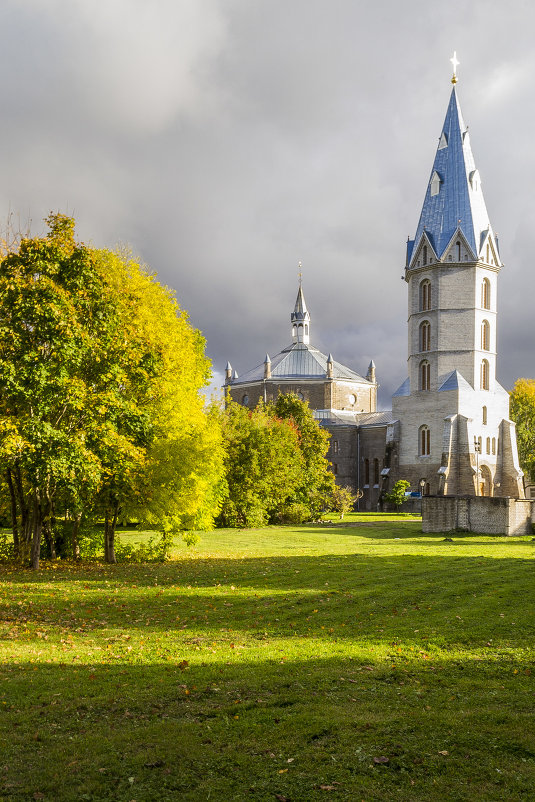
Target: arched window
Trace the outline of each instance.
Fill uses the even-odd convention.
[[[423,264],[426,265],[427,263],[427,245],[424,245],[423,250]]]
[[[428,482],[426,482],[424,488],[424,495],[428,496],[429,494],[430,496],[430,483]]]
[[[489,390],[489,363],[485,358],[481,364],[481,389],[485,390]]]
[[[332,466],[332,471],[334,475],[337,475],[338,473],[338,467],[336,463],[333,463]]]
[[[369,487],[370,479],[370,470],[369,459],[365,459],[364,464],[364,473],[365,475],[364,480],[364,484]]]
[[[420,390],[426,391],[430,391],[430,364],[427,360],[420,363],[420,372],[419,370],[420,378],[419,382],[420,386]]]
[[[486,451],[487,455],[490,455],[491,451],[491,441],[490,437],[487,437],[486,440]]]
[[[461,260],[461,245],[460,241],[458,241],[456,242],[457,252],[457,261],[460,262]]]
[[[429,321],[423,321],[420,325],[419,333],[420,337],[420,351],[430,351],[430,343],[431,327]]]
[[[333,453],[336,454],[337,454],[339,449],[339,445],[337,440],[334,440],[333,443]]]
[[[486,351],[490,350],[490,325],[488,321],[484,320],[481,326],[481,346],[482,350],[486,350]]]
[[[495,455],[496,453],[496,439],[494,436],[492,439],[492,454]]]
[[[422,425],[419,430],[419,454],[422,456],[426,456],[430,454],[430,428],[426,425]]]
[[[485,406],[483,406],[482,411],[482,421],[483,425],[486,425],[487,423],[487,407]]]
[[[419,306],[420,311],[426,311],[431,309],[431,282],[427,279],[425,279],[420,283]]]
[[[491,291],[490,282],[488,278],[484,278],[482,284],[482,299],[481,304],[484,309],[490,309]]]
[[[305,324],[305,334],[308,335],[308,324]]]
[[[379,461],[378,459],[374,459],[374,485],[378,485],[379,483]]]
[[[242,397],[242,403],[245,407],[246,406],[249,404],[249,398],[248,394],[244,394]]]

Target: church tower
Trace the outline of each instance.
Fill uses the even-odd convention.
[[[471,149],[469,133],[461,112],[454,73],[452,80],[453,86],[415,236],[408,241],[405,277],[408,287],[408,378],[393,398],[393,417],[400,421],[399,476],[410,480],[412,485],[432,494],[463,495],[523,496],[514,425],[509,419],[509,396],[496,380],[497,282],[502,265],[497,240],[488,216],[479,175]]]

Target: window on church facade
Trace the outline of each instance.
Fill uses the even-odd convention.
[[[487,455],[490,455],[491,451],[491,441],[490,437],[487,437],[486,440],[486,451]]]
[[[485,390],[489,390],[489,363],[485,358],[481,364],[481,389]]]
[[[333,463],[332,466],[332,470],[334,475],[337,475],[338,473],[338,467],[336,463]]]
[[[244,394],[242,397],[242,403],[245,407],[246,406],[249,404],[249,398],[248,394]]]
[[[336,454],[337,454],[339,449],[339,445],[337,440],[333,441],[333,453]]]
[[[485,406],[483,406],[482,411],[482,421],[483,425],[487,425],[487,407]]]
[[[430,364],[427,360],[420,363],[420,390],[425,391],[430,391]]]
[[[457,261],[460,262],[461,260],[461,245],[460,241],[458,241],[456,242],[457,252]]]
[[[427,245],[424,245],[423,250],[423,264],[426,265],[427,263],[428,256],[427,253]]]
[[[424,352],[430,350],[430,343],[431,327],[429,321],[423,321],[420,325],[419,333],[420,335],[420,351]]]
[[[427,278],[420,283],[419,303],[419,307],[420,311],[426,311],[431,309],[431,283]]]
[[[482,350],[486,350],[486,351],[490,350],[490,325],[488,321],[484,320],[481,327],[481,346]]]
[[[490,309],[491,291],[490,282],[488,278],[484,278],[482,284],[482,300],[481,304],[484,309]]]
[[[369,459],[365,459],[364,464],[364,482],[365,486],[369,486],[370,480],[370,470]]]
[[[496,453],[496,439],[494,436],[492,439],[492,454],[495,455]]]
[[[378,486],[379,482],[379,461],[376,457],[376,459],[374,459],[374,485]]]
[[[430,454],[430,430],[427,425],[423,425],[419,431],[419,454],[422,456],[426,456]]]

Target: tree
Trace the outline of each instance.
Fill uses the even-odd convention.
[[[399,510],[405,499],[405,492],[410,486],[410,482],[402,479],[396,482],[390,492],[384,495],[385,500],[389,503],[393,504]]]
[[[279,395],[276,402],[270,407],[275,415],[284,420],[290,421],[297,427],[299,446],[303,459],[304,467],[301,477],[301,481],[295,489],[291,501],[304,506],[308,511],[308,518],[317,518],[320,512],[327,505],[335,487],[335,481],[334,476],[330,469],[330,464],[326,456],[329,448],[330,434],[320,426],[308,404],[293,393]]]
[[[225,464],[228,495],[223,504],[219,522],[226,526],[259,526],[282,518],[285,504],[300,485],[304,469],[304,462],[299,446],[298,428],[290,421],[282,420],[274,415],[272,409],[261,404],[253,411],[234,402],[229,402],[226,409],[222,414],[223,433],[225,448]]]
[[[520,464],[525,474],[531,481],[535,481],[535,380],[522,378],[516,381],[510,396],[510,411],[511,419],[516,423],[516,430],[518,450]]]
[[[48,217],[50,230],[46,237],[21,239],[20,246],[0,261],[0,461],[9,494],[15,548],[24,559],[31,551],[31,565],[38,568],[42,537],[51,556],[55,556],[54,520],[59,516],[73,520],[73,551],[76,552],[76,533],[82,518],[101,515],[105,521],[105,557],[114,563],[114,527],[121,508],[148,506],[159,520],[169,515],[177,525],[177,509],[184,513],[179,522],[205,520],[218,509],[221,481],[222,459],[217,426],[204,413],[199,391],[210,375],[201,337],[190,325],[171,294],[130,257],[92,249],[74,240],[74,220],[59,214]],[[163,495],[171,487],[169,507],[164,512]],[[195,456],[195,466],[182,458],[185,451]],[[157,492],[149,483],[158,475]],[[196,476],[203,477],[192,494]]]
[[[357,492],[354,492],[351,487],[342,487],[335,485],[332,492],[331,501],[332,510],[339,513],[341,521],[343,519],[344,515],[354,508],[354,504],[363,496],[363,491],[359,489]]]

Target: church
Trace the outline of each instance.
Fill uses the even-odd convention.
[[[224,390],[234,401],[254,407],[260,400],[271,401],[280,393],[294,392],[308,403],[331,437],[329,458],[338,483],[363,490],[361,509],[373,510],[398,479],[408,479],[412,493],[439,496],[486,496],[524,498],[522,473],[519,465],[514,424],[509,418],[509,395],[496,379],[496,339],[498,275],[502,266],[497,238],[490,223],[466,125],[460,108],[454,71],[453,86],[414,239],[408,239],[404,277],[408,290],[408,376],[392,398],[392,410],[381,412],[376,409],[377,385],[375,364],[371,362],[364,377],[311,346],[311,320],[301,284],[290,320],[292,342],[271,359],[267,354],[263,363],[239,377],[228,362]]]

